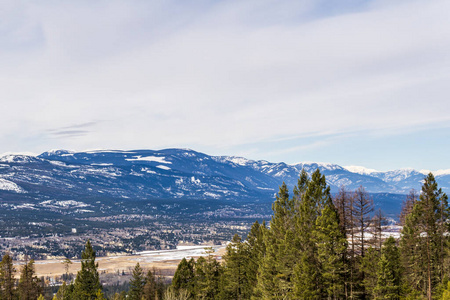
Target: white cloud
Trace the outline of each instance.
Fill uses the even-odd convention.
[[[320,2],[236,1],[219,3],[146,1],[87,1],[53,2],[10,1],[0,16],[0,30],[6,37],[1,44],[0,97],[4,113],[0,119],[2,151],[42,151],[53,148],[159,148],[173,146],[205,147],[218,149],[277,139],[281,136],[302,136],[352,132],[356,130],[382,131],[438,124],[450,124],[450,117],[445,109],[449,92],[450,22],[448,18],[449,1],[431,0],[427,1],[406,1],[393,5],[391,1],[372,1],[370,5],[352,9],[352,1],[345,2],[348,8],[335,13],[326,10],[326,1],[318,6]],[[92,126],[76,135],[53,133],[63,128],[92,122]]]

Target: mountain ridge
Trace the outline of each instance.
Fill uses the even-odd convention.
[[[345,167],[330,163],[303,162],[295,164],[289,164],[282,162],[275,163],[264,160],[253,160],[236,156],[212,156],[189,149],[170,148],[159,150],[105,150],[78,152],[65,150],[51,150],[36,156],[9,154],[0,158],[0,191],[20,191],[24,194],[46,194],[39,190],[63,190],[69,194],[89,196],[102,194],[115,197],[143,199],[152,198],[182,198],[197,199],[210,198],[233,199],[238,198],[247,199],[272,198],[283,181],[291,188],[296,184],[300,172],[303,168],[310,174],[318,169],[324,174],[333,192],[337,191],[343,184],[348,190],[353,190],[362,185],[368,192],[406,194],[412,189],[419,190],[425,174],[412,169],[405,169],[382,172],[358,167],[359,169]],[[437,180],[444,191],[450,190],[450,175],[443,173],[436,176]]]

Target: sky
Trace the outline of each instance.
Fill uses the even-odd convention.
[[[335,163],[341,165],[358,165],[383,171],[404,168],[435,170],[450,169],[450,22],[450,0],[407,1],[403,0],[317,0],[291,1],[259,0],[139,1],[91,0],[53,1],[0,0],[0,152],[40,153],[52,149],[68,149],[78,151],[97,149],[144,149],[189,148],[212,155],[232,155],[278,162],[294,163],[307,161]]]

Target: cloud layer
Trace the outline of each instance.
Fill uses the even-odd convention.
[[[0,72],[2,113],[0,142],[3,151],[42,151],[53,148],[85,149],[90,148],[142,148],[189,147],[215,154],[240,154],[269,159],[294,160],[314,160],[307,150],[337,146],[340,141],[370,136],[374,139],[387,136],[408,134],[417,130],[449,127],[448,98],[450,90],[450,37],[449,2],[440,0],[418,1],[341,1],[275,1],[39,1],[15,1],[6,1],[0,13]],[[321,160],[357,164],[334,156],[331,149]]]

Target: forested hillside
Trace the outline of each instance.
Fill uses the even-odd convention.
[[[245,242],[237,234],[227,248],[227,252],[220,266],[215,260],[201,259],[180,262],[171,287],[184,297],[178,299],[448,299],[450,291],[446,290],[450,271],[448,225],[449,211],[447,196],[438,188],[432,173],[426,177],[419,197],[412,192],[405,201],[401,217],[403,227],[400,239],[396,239],[386,231],[382,212],[373,212],[373,203],[362,187],[352,194],[342,190],[333,200],[323,175],[317,170],[310,179],[303,170],[291,197],[285,184],[280,187],[276,200],[273,204],[273,215],[269,225],[255,223]]]

